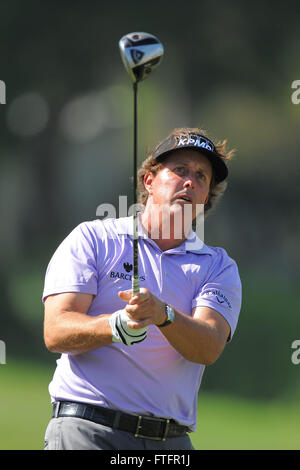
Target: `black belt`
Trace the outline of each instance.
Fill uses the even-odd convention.
[[[187,426],[180,425],[172,419],[156,418],[145,416],[137,416],[110,409],[104,407],[88,405],[81,403],[63,401],[53,403],[53,411],[52,418],[63,417],[76,417],[92,421],[99,424],[109,427],[133,433],[135,437],[152,439],[153,440],[166,440],[167,437],[178,437],[190,431]]]

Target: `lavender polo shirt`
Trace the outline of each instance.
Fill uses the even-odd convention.
[[[77,355],[62,354],[49,387],[51,400],[67,400],[83,402],[122,410],[129,413],[171,418],[195,431],[196,425],[198,392],[205,366],[186,360],[171,346],[157,327],[150,324],[147,337],[143,342],[129,347],[116,343]],[[152,239],[148,239],[139,225],[139,274],[141,287],[146,287],[155,295],[181,312],[190,316],[194,307],[208,306],[219,312],[229,323],[232,336],[236,328],[241,305],[241,284],[236,264],[223,249],[185,242],[176,248],[162,252]],[[43,294],[43,302],[48,295],[66,292],[79,292],[93,294],[94,298],[88,312],[92,316],[116,312],[126,305],[118,296],[118,291],[131,289],[132,266],[132,217],[116,219],[96,220],[79,224],[60,245],[51,259],[47,269]]]

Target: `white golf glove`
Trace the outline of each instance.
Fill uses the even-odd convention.
[[[147,335],[148,326],[140,329],[134,329],[127,326],[127,322],[131,319],[127,315],[124,309],[113,313],[109,319],[109,324],[112,330],[112,334],[113,342],[118,342],[130,346],[136,343],[143,341]]]

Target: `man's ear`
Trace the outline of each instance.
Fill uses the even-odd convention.
[[[152,188],[152,183],[154,179],[154,176],[152,172],[149,172],[145,174],[144,179],[144,185],[146,190],[147,190],[150,196]]]

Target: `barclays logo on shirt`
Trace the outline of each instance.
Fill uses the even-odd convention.
[[[123,268],[124,268],[126,272],[112,271],[110,273],[110,278],[116,279],[120,279],[128,281],[132,281],[132,274],[128,274],[133,270],[133,266],[132,264],[128,262],[124,262],[123,264]],[[140,282],[143,281],[145,281],[145,276],[143,275],[142,274],[139,278]]]

